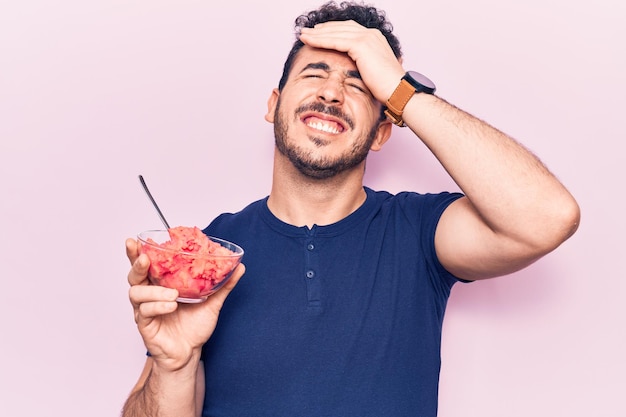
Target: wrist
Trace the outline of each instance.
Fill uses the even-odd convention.
[[[158,414],[160,416],[174,416],[178,417],[198,415],[196,396],[197,390],[197,379],[199,362],[190,361],[186,366],[176,370],[165,369],[154,363],[145,383],[143,387],[142,392],[146,400],[145,403],[155,410],[155,413],[145,415],[153,416]]]
[[[160,355],[149,355],[153,360],[153,371],[157,371],[161,373],[169,373],[173,374],[178,373],[183,373],[187,370],[195,370],[200,360],[201,353],[201,349],[193,349],[188,356],[179,358],[167,357]]]

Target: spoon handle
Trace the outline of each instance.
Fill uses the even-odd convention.
[[[167,229],[167,230],[171,229],[169,225],[151,194],[148,188],[142,175],[139,175],[139,179],[143,188],[150,200],[157,212],[161,220]]]

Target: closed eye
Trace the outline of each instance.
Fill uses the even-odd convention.
[[[354,88],[361,92],[366,93],[367,93],[367,90],[362,86],[358,84],[350,83],[349,86]]]

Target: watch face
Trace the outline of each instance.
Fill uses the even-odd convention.
[[[415,71],[408,71],[407,74],[410,77],[420,85],[424,87],[426,87],[426,89],[422,89],[422,91],[427,90],[432,90],[431,93],[436,89],[435,85],[430,79],[423,75]],[[419,86],[414,85],[415,87],[419,89]],[[412,81],[410,80],[406,80],[410,82]]]

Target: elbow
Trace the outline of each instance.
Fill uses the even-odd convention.
[[[581,211],[580,207],[574,199],[572,202],[572,207],[569,219],[569,233],[568,238],[574,234],[578,229],[580,223],[581,217]]]
[[[561,201],[554,206],[548,222],[544,223],[543,233],[537,234],[543,238],[536,242],[536,247],[538,255],[546,254],[554,250],[571,237],[578,229],[581,218],[581,211],[577,202],[570,196],[565,201]]]
[[[561,231],[559,245],[572,236],[578,229],[581,217],[581,211],[580,207],[574,198],[570,196],[569,201],[561,205],[561,209],[559,211],[558,217]]]

